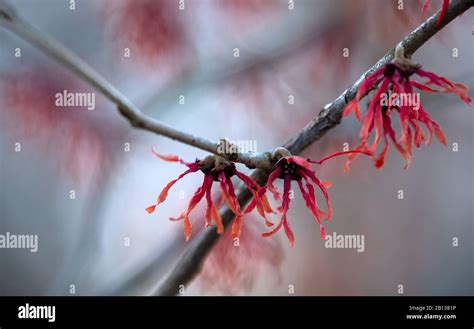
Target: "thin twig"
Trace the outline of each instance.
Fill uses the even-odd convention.
[[[298,154],[305,148],[322,137],[326,132],[340,123],[343,110],[348,102],[354,98],[360,84],[366,76],[392,59],[395,46],[368,70],[349,88],[331,103],[325,106],[316,118],[309,123],[283,146],[293,154]],[[207,255],[220,236],[215,229],[208,229],[192,242],[165,279],[160,282],[156,290],[151,293],[153,295],[164,296],[177,295],[180,285],[186,286],[200,271]],[[401,41],[407,55],[410,56],[439,31],[458,16],[474,5],[474,0],[453,0],[445,15],[441,26],[436,26],[439,13],[433,15]],[[224,225],[228,226],[232,221],[235,215],[226,206],[221,213]],[[267,178],[267,172],[257,169],[251,177],[260,184],[264,184]],[[243,207],[251,199],[252,195],[248,190],[241,190],[238,195],[239,201]]]
[[[181,131],[150,117],[145,114],[121,92],[94,69],[77,55],[55,39],[43,32],[37,29],[19,15],[16,9],[4,0],[0,0],[0,24],[18,36],[29,42],[36,47],[63,65],[100,92],[111,101],[116,104],[119,111],[130,123],[134,127],[140,128],[201,149],[224,157],[235,162],[239,162],[244,164],[251,168],[258,168],[271,169],[272,164],[268,153],[242,153],[238,152],[226,153],[226,150],[238,148],[220,148],[221,142],[216,142]]]

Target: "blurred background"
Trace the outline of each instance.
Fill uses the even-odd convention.
[[[291,10],[292,1],[282,0],[75,0],[14,0],[14,4],[24,18],[74,51],[148,114],[179,129],[214,140],[222,138],[256,141],[259,153],[270,150],[288,140],[403,37],[440,8],[441,1],[432,1],[427,13],[421,14],[422,1],[398,0],[295,0]],[[181,212],[202,179],[197,175],[189,175],[171,189],[168,200],[149,216],[144,209],[154,201],[165,184],[184,170],[183,166],[158,160],[151,153],[152,146],[164,154],[176,154],[189,161],[207,155],[202,151],[129,126],[107,99],[96,93],[96,108],[57,109],[53,103],[57,92],[96,92],[70,72],[7,30],[0,28],[0,233],[38,234],[38,253],[17,249],[0,249],[0,295],[144,295],[150,293],[170,270],[186,248],[181,225],[167,220]],[[332,160],[316,170],[319,178],[333,182],[330,194],[334,210],[333,220],[325,224],[328,234],[356,234],[365,236],[365,250],[325,248],[318,227],[297,191],[288,216],[297,241],[292,249],[282,232],[265,240],[259,235],[267,229],[256,215],[247,215],[239,248],[235,248],[227,232],[210,253],[200,274],[184,291],[185,295],[326,295],[398,295],[402,284],[404,295],[473,295],[473,110],[451,94],[421,95],[426,110],[440,123],[449,141],[446,148],[436,141],[415,151],[410,169],[403,170],[404,161],[392,147],[383,170],[377,171],[369,159],[361,158],[354,162],[349,173],[343,173],[344,158]],[[473,10],[469,11],[444,28],[412,57],[425,68],[474,89]],[[356,147],[360,124],[351,116],[302,153],[316,160],[341,149],[345,143]],[[192,212],[193,239],[202,232],[203,205]],[[239,170],[251,172],[240,164]],[[460,245],[452,246],[456,237]],[[400,189],[405,197],[398,199]]]

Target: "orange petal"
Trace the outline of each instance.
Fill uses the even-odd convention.
[[[213,203],[212,212],[212,216],[214,219],[216,223],[217,228],[217,232],[218,234],[222,234],[224,232],[224,228],[220,214],[216,206]]]
[[[172,221],[179,221],[183,219],[184,217],[185,219],[185,216],[186,212],[184,211],[176,217],[170,217],[169,220]]]
[[[231,234],[233,239],[238,238],[239,238],[241,234],[243,221],[242,220],[242,215],[236,215],[236,217],[234,221],[232,226],[232,230]]]
[[[153,206],[150,206],[145,209],[149,214],[153,213],[156,207],[156,205],[151,205]]]
[[[178,162],[180,161],[180,157],[176,155],[162,155],[157,152],[153,147],[152,149],[152,153],[156,156],[162,160],[172,162]]]
[[[191,224],[188,216],[185,216],[183,224],[183,228],[186,241],[187,241],[190,239],[192,232],[192,226]]]
[[[433,127],[436,135],[440,143],[446,146],[447,144],[446,138],[443,131],[442,130],[439,125],[435,122],[433,122]]]
[[[327,188],[330,188],[334,185],[329,181],[322,181],[322,185]]]
[[[283,226],[288,239],[290,244],[290,247],[293,247],[295,238],[294,239],[294,235],[285,217],[285,220],[283,222]]]

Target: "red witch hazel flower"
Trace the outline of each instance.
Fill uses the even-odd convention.
[[[438,18],[437,25],[439,27],[445,15],[449,5],[450,1],[451,0],[443,0],[442,3],[442,7]],[[430,0],[426,0],[422,8],[422,13],[424,13],[427,9],[430,3]]]
[[[413,87],[425,92],[442,93],[450,93],[458,96],[461,100],[470,105],[471,101],[467,93],[467,87],[460,83],[454,82],[430,72],[422,70],[420,65],[414,64],[404,56],[404,46],[397,45],[394,59],[368,76],[361,84],[354,99],[348,104],[343,113],[347,117],[352,111],[361,123],[360,138],[360,143],[356,150],[368,150],[374,154],[383,137],[385,146],[378,156],[373,155],[376,168],[382,168],[389,149],[389,139],[393,142],[394,146],[406,160],[405,169],[410,165],[412,152],[412,143],[418,148],[424,140],[427,146],[431,141],[433,132],[441,143],[446,145],[446,139],[438,123],[432,119],[421,104],[419,94],[413,92]],[[373,97],[363,118],[359,105],[360,99],[374,87],[377,88]],[[401,129],[401,135],[398,140],[390,117],[393,112],[398,112]],[[349,170],[349,164],[359,155],[354,153],[349,155],[346,163],[345,170]],[[409,79],[414,74],[429,80],[423,83]],[[375,129],[375,138],[369,147],[369,137]],[[423,123],[428,133],[427,138],[421,127]]]
[[[184,161],[175,155],[160,155],[153,149],[153,153],[162,160],[183,164],[189,168],[176,178],[170,181],[163,189],[159,195],[155,204],[146,208],[147,213],[153,213],[156,207],[167,199],[169,189],[178,181],[188,174],[200,171],[204,174],[203,184],[198,188],[189,202],[187,209],[180,214],[177,218],[170,218],[170,220],[179,220],[184,219],[183,225],[185,238],[189,240],[192,230],[192,226],[190,222],[189,216],[191,212],[204,197],[206,198],[207,206],[205,217],[207,227],[211,226],[211,221],[214,220],[219,234],[223,233],[224,227],[217,207],[212,198],[211,189],[214,182],[219,182],[222,194],[222,202],[226,202],[231,210],[236,216],[232,228],[232,237],[235,238],[239,237],[241,233],[243,221],[242,222],[243,213],[240,207],[231,178],[236,175],[253,194],[254,198],[252,202],[259,212],[265,219],[267,226],[274,225],[266,218],[266,213],[274,213],[265,195],[258,195],[260,187],[253,179],[236,169],[235,164],[219,156],[210,155],[203,159],[190,163]]]
[[[294,235],[288,223],[287,214],[290,204],[290,196],[291,182],[296,181],[307,207],[320,226],[320,231],[321,237],[324,241],[326,233],[322,223],[322,219],[330,220],[332,216],[332,209],[327,189],[331,186],[331,182],[323,182],[316,177],[315,173],[311,168],[312,163],[321,164],[334,157],[341,155],[353,153],[363,153],[371,156],[371,153],[365,150],[354,150],[335,153],[325,158],[318,161],[307,159],[297,156],[292,156],[289,151],[283,148],[277,148],[273,154],[273,158],[279,158],[275,165],[275,169],[270,173],[267,183],[258,193],[259,197],[264,195],[268,189],[271,191],[275,200],[283,199],[281,205],[278,209],[282,214],[280,222],[272,231],[262,234],[263,238],[275,235],[283,226],[291,247],[294,243]],[[326,202],[327,212],[324,212],[318,205],[315,192],[315,186],[321,190]],[[283,179],[283,197],[281,196],[274,183],[277,178]],[[254,204],[250,203],[247,209],[249,211]]]

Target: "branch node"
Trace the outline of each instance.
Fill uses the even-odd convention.
[[[271,158],[275,161],[283,157],[286,157],[291,156],[291,152],[287,149],[283,147],[277,147],[273,152]]]

